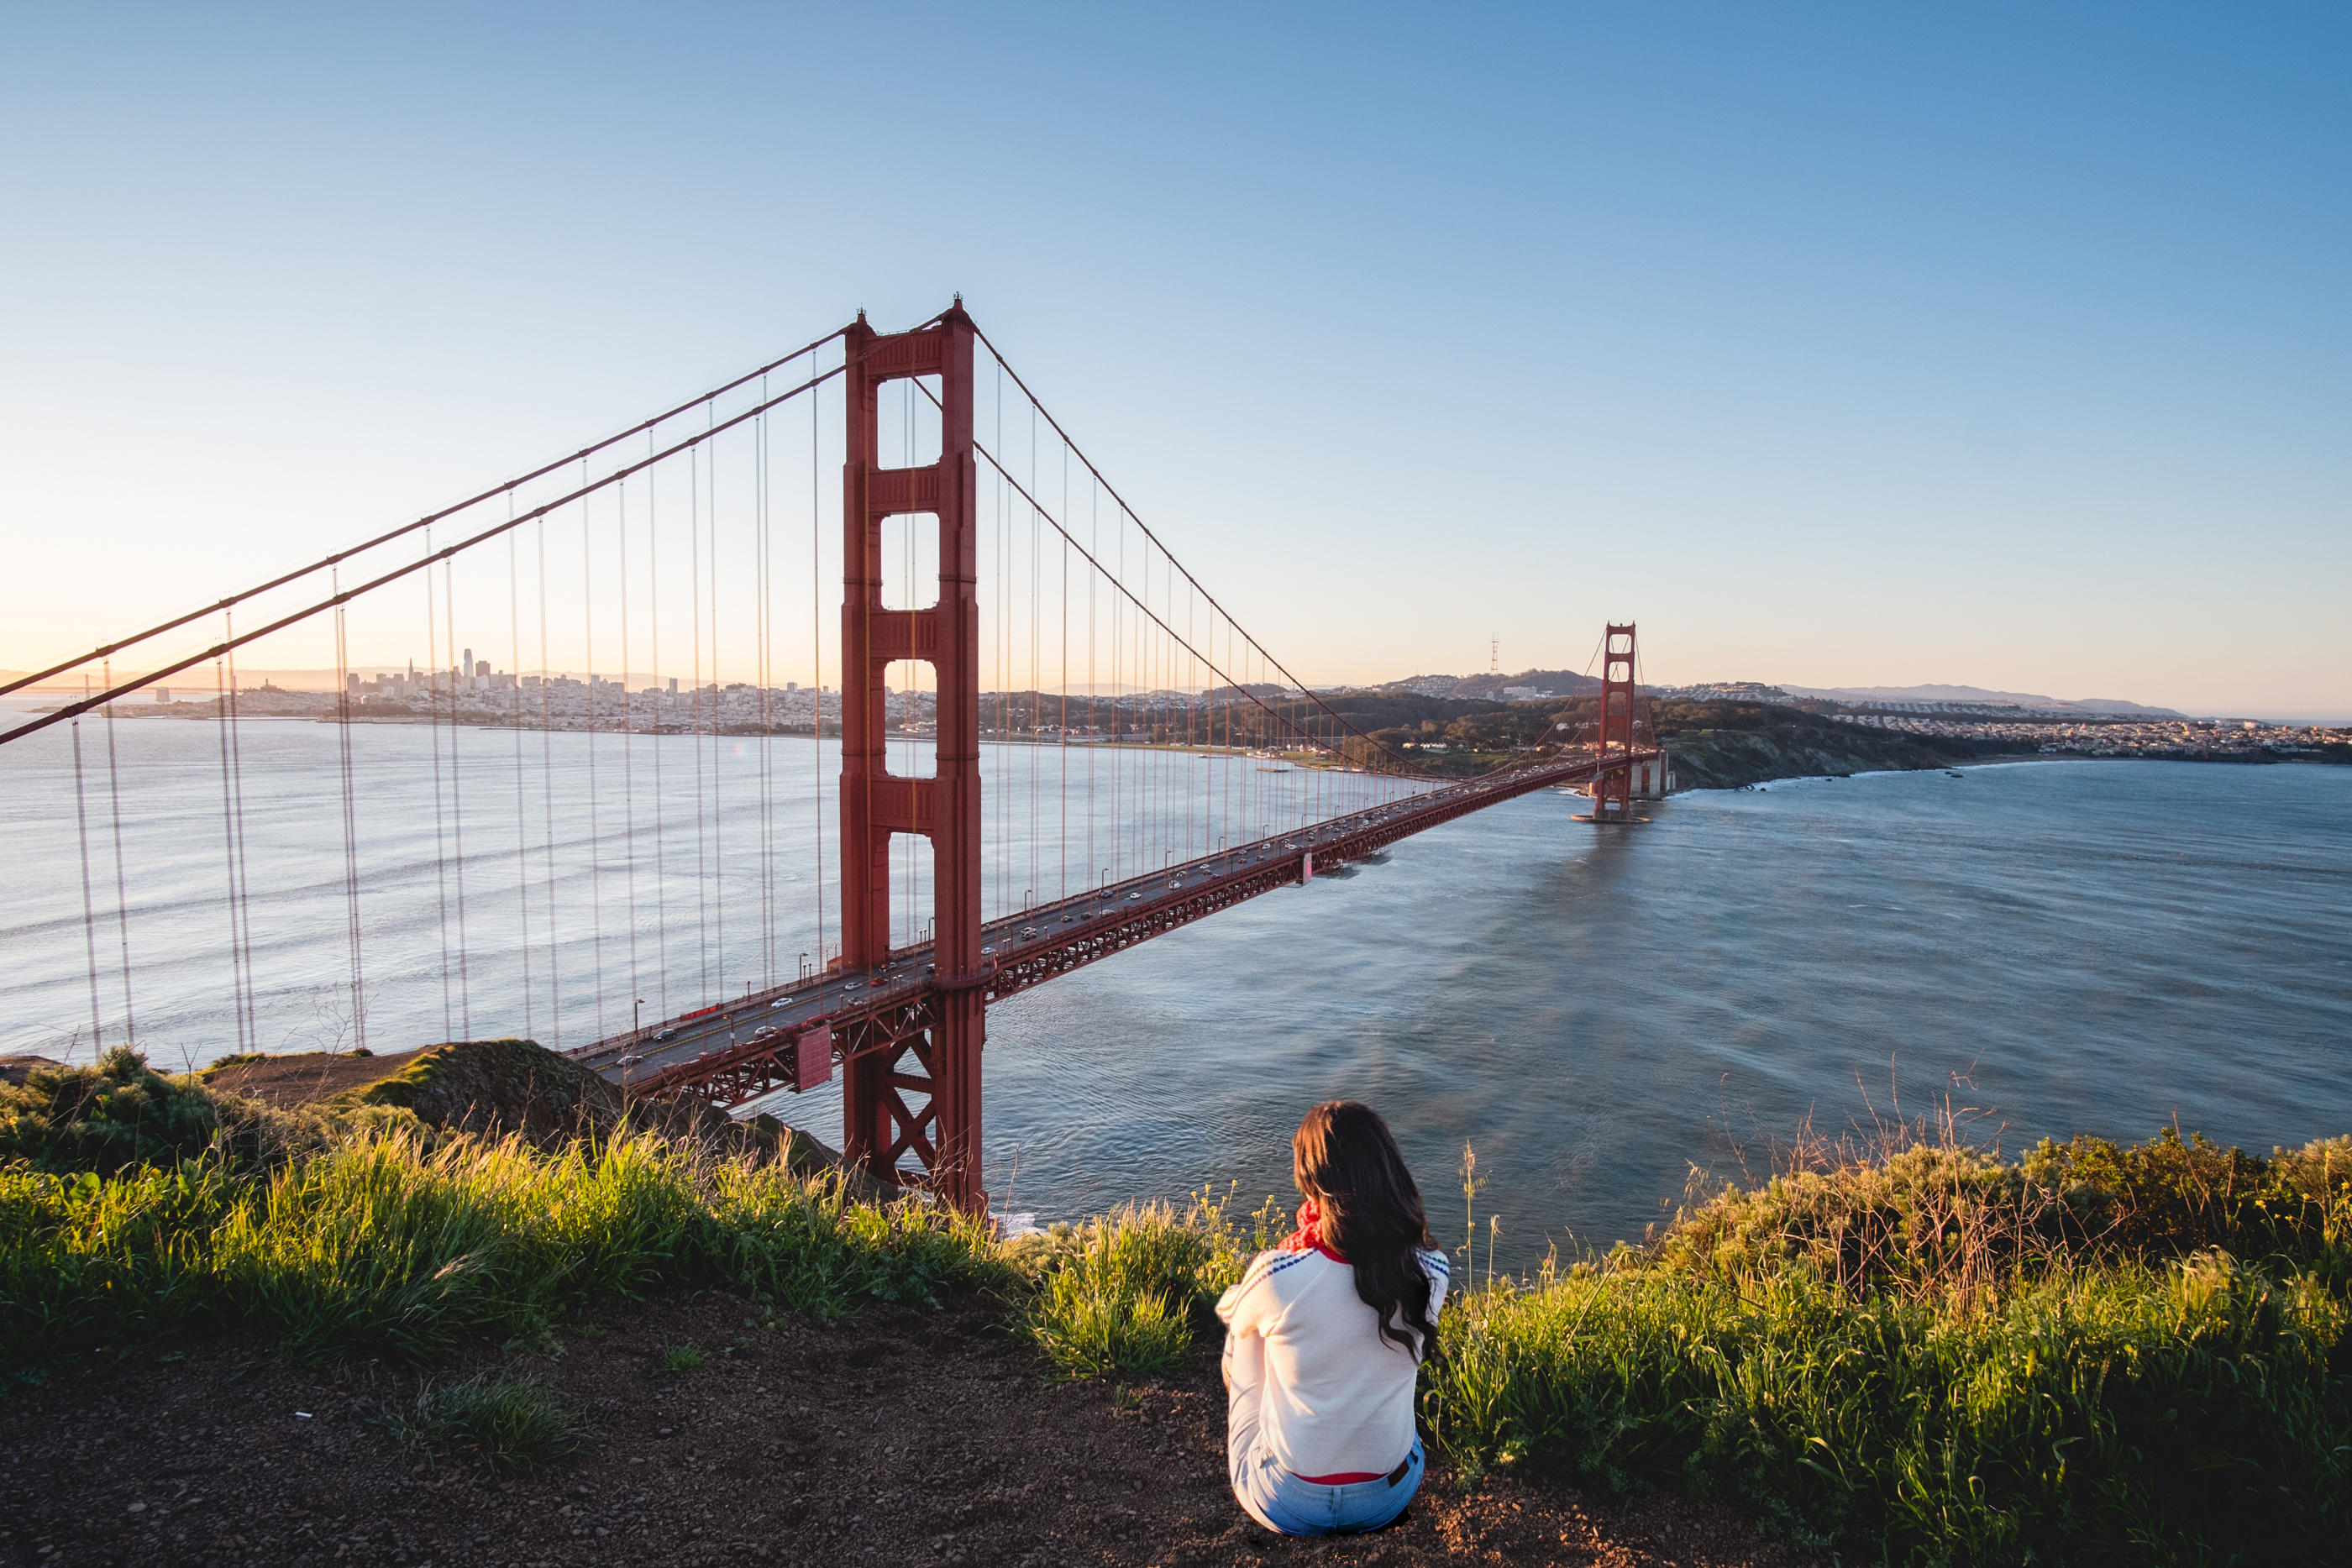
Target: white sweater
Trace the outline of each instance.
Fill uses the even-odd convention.
[[[1385,1475],[1408,1456],[1413,1440],[1417,1356],[1380,1334],[1378,1314],[1356,1294],[1352,1268],[1318,1249],[1268,1251],[1255,1260],[1241,1281],[1223,1294],[1216,1311],[1229,1330],[1223,1359],[1232,1422],[1254,1421],[1277,1461],[1297,1476]],[[1432,1284],[1428,1318],[1433,1323],[1450,1278],[1445,1254],[1433,1250],[1419,1254]]]

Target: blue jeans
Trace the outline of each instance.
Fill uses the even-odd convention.
[[[1394,1483],[1387,1478],[1341,1485],[1316,1485],[1293,1475],[1260,1444],[1234,1458],[1233,1485],[1237,1500],[1259,1522],[1286,1535],[1316,1535],[1367,1531],[1385,1526],[1402,1513],[1417,1491],[1425,1467],[1423,1444],[1417,1436]]]

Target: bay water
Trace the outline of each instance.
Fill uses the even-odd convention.
[[[2170,1124],[2258,1150],[2352,1131],[2352,768],[2052,760],[1683,794],[1625,828],[1578,822],[1581,798],[1545,791],[1402,841],[1378,862],[1264,897],[992,1008],[985,1071],[987,1184],[999,1208],[1041,1223],[1206,1187],[1289,1198],[1287,1134],[1318,1099],[1364,1098],[1395,1125],[1443,1239],[1463,1236],[1462,1153],[1476,1150],[1478,1263],[1513,1270],[1666,1218],[1690,1181],[1759,1176],[1801,1127],[1834,1136],[1948,1104],[2006,1149],[2079,1131],[2135,1139]],[[636,742],[625,799],[609,737],[592,821],[585,737],[466,734],[462,801],[435,809],[425,727],[355,728],[366,1026],[379,1053],[460,1035],[524,1034],[570,1047],[688,1000],[791,976],[803,951],[822,951],[819,852],[829,855],[831,743],[786,740],[701,749],[732,816],[715,848],[696,826],[689,737]],[[83,727],[80,806],[91,854],[88,920],[69,736],[61,728],[0,749],[0,1052],[88,1058],[93,1026],[121,1037],[124,926],[137,1040],[160,1068],[200,1064],[232,1049],[347,1049],[352,1040],[340,753],[333,727],[283,721],[243,726],[244,865],[255,1002],[241,1024],[226,926],[226,843],[215,727],[150,718],[115,726],[112,794],[102,728]],[[990,747],[991,912],[1061,892],[1069,868],[1175,852],[1179,818],[1234,831],[1335,781],[1267,775],[1248,759],[1189,760],[1123,803],[1134,842],[1078,841],[1051,817],[1069,758]],[[462,831],[469,888],[461,967],[445,959],[451,838]],[[837,1143],[837,1090],[761,1107]],[[660,874],[627,864],[656,821],[669,835]],[[123,906],[117,916],[112,800],[124,801]],[[908,865],[905,904],[928,903],[923,868]],[[772,788],[765,833],[755,823],[762,768]]]

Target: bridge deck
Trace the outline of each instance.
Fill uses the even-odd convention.
[[[1369,856],[1404,838],[1538,789],[1585,783],[1605,769],[1601,760],[1586,756],[1444,787],[1411,800],[1342,816],[1035,908],[983,926],[983,972],[977,981],[992,1003],[1245,900],[1305,881],[1309,855],[1319,871]],[[940,988],[932,977],[929,944],[895,951],[885,965],[758,991],[727,1004],[598,1041],[568,1054],[614,1082],[641,1094],[688,1093],[728,1107],[791,1086],[793,1041],[814,1024],[830,1026],[836,1060],[890,1048],[927,1025]],[[1612,770],[1654,758],[1655,752],[1613,754],[1604,766]]]

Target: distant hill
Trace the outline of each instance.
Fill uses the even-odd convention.
[[[1972,706],[2032,708],[2065,712],[2136,715],[2156,717],[2183,717],[2177,710],[2146,706],[2120,699],[2094,698],[2059,699],[2048,695],[1989,690],[1967,685],[1927,685],[1902,687],[1814,688],[1781,683],[1781,689],[1793,696],[1812,697],[1845,703],[1943,703]]]
[[[1450,697],[1456,700],[1507,700],[1500,695],[1506,688],[1521,687],[1565,697],[1599,687],[1601,683],[1593,677],[1571,671],[1531,669],[1510,674],[1485,674],[1461,677],[1440,675],[1417,675],[1369,689]]]

